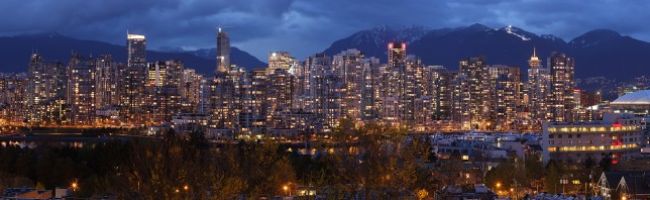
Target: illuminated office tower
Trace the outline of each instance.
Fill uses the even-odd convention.
[[[184,68],[182,62],[175,60],[170,60],[166,61],[159,61],[149,64],[147,72],[146,93],[145,103],[143,107],[147,114],[147,123],[157,125],[171,121],[172,116],[179,113],[182,105],[179,89],[181,85],[182,72]]]
[[[67,83],[66,100],[70,110],[68,119],[71,124],[76,125],[93,125],[95,120],[96,82],[95,72],[96,68],[95,64],[95,60],[91,58],[87,58],[75,53],[71,57],[67,67]]]
[[[333,57],[332,65],[334,73],[333,75],[340,77],[342,84],[341,90],[343,99],[342,98],[341,107],[344,112],[344,116],[355,121],[360,120],[361,116],[361,101],[363,77],[362,71],[364,64],[364,55],[359,50],[353,49],[348,49],[334,56]]]
[[[242,80],[242,86],[241,90],[242,95],[241,102],[242,107],[240,113],[240,123],[242,133],[263,133],[266,127],[267,107],[267,88],[269,83],[267,80],[265,69],[259,69],[248,72]]]
[[[537,57],[535,49],[533,49],[533,54],[529,60],[528,79],[527,85],[528,105],[527,104],[531,117],[531,119],[535,122],[535,126],[541,127],[542,122],[550,118],[550,114],[548,111],[550,92],[550,73],[549,69],[545,67],[541,64],[541,60]]]
[[[204,77],[193,69],[184,69],[181,78],[180,82],[179,93],[181,97],[182,107],[183,112],[194,113],[199,113],[200,109],[201,98],[202,82],[204,82]]]
[[[520,70],[518,67],[514,67],[499,65],[494,65],[489,67],[489,73],[491,82],[490,86],[492,87],[489,101],[491,101],[491,111],[493,118],[493,123],[495,123],[495,129],[504,131],[516,129],[515,122],[517,118],[518,109],[521,107],[521,85]]]
[[[142,108],[144,105],[145,82],[147,77],[146,70],[147,72],[146,53],[146,39],[144,35],[131,34],[127,34],[127,67],[121,72],[121,87],[123,91],[121,93],[121,104],[125,109],[123,114],[127,123],[134,124],[141,124],[145,120],[142,114],[143,112]]]
[[[454,112],[453,117],[455,121],[460,122],[461,127],[460,128],[465,130],[474,129],[487,129],[491,124],[489,123],[491,118],[489,110],[490,110],[490,97],[489,77],[488,70],[483,58],[479,57],[473,57],[460,61],[459,71],[453,84],[455,85],[454,93]]]
[[[379,59],[374,57],[372,57],[364,60],[361,73],[362,79],[360,84],[361,90],[361,118],[366,121],[376,120],[379,116],[380,80],[380,71],[379,69],[381,65]]]
[[[67,79],[65,66],[59,62],[45,62],[39,54],[32,54],[30,60],[27,78],[29,80],[27,84],[25,111],[28,123],[33,124],[61,124],[65,119],[65,103],[66,83]]]
[[[551,116],[551,121],[562,122],[570,122],[574,120],[574,108],[576,107],[576,103],[574,97],[575,82],[574,79],[574,69],[575,63],[574,59],[562,53],[553,52],[549,58],[548,63],[550,71],[550,99],[549,105]]]
[[[217,37],[217,50],[216,48],[217,54],[217,58],[216,56],[217,64],[217,69],[222,68],[229,69],[231,64],[230,63],[230,43],[228,35],[225,31],[222,31],[222,28],[218,28]]]
[[[281,69],[287,71],[292,74],[293,74],[294,71],[298,64],[295,58],[291,56],[288,52],[281,51],[277,52],[271,52],[268,58],[268,63],[267,74],[271,74],[275,72],[277,69]]]
[[[96,94],[95,103],[95,108],[103,108],[109,106],[118,105],[120,101],[118,89],[120,85],[118,84],[120,77],[120,71],[119,66],[113,60],[111,55],[103,55],[95,59],[95,96]]]

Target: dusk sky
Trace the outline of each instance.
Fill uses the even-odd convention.
[[[646,41],[650,40],[650,28],[647,24],[650,17],[650,1],[582,0],[472,0],[463,1],[449,0],[417,0],[409,1],[387,0],[310,0],[301,1],[285,0],[117,0],[104,1],[70,0],[29,1],[21,0],[3,0],[0,9],[0,35],[13,35],[30,33],[57,32],[75,38],[97,40],[123,45],[126,31],[147,34],[149,49],[167,49],[180,47],[186,49],[213,48],[215,44],[215,28],[222,25],[230,34],[232,44],[264,60],[269,51],[287,50],[300,59],[325,49],[334,41],[360,30],[385,25],[395,27],[416,25],[431,28],[457,27],[480,23],[496,28],[506,25],[513,25],[538,34],[553,34],[568,40],[592,29],[606,28]]]

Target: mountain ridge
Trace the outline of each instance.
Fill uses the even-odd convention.
[[[645,68],[645,57],[650,54],[650,43],[630,37],[608,29],[595,29],[584,33],[568,41],[551,34],[536,34],[514,26],[506,26],[498,28],[494,28],[478,23],[467,26],[454,28],[431,29],[416,40],[408,43],[407,53],[418,56],[425,64],[434,65],[442,65],[450,69],[456,69],[460,60],[468,57],[479,56],[484,56],[488,64],[503,64],[521,67],[521,73],[525,75],[527,68],[527,61],[532,53],[532,49],[536,48],[539,57],[543,59],[543,64],[546,64],[546,59],[552,51],[562,52],[576,58],[576,77],[581,78],[603,76],[621,79],[629,79],[637,75],[650,73]],[[334,55],[346,49],[355,48],[363,52],[367,57],[374,56],[385,62],[386,60],[386,46],[368,45],[369,41],[355,41],[355,36],[374,29],[367,29],[354,33],[349,36],[333,42],[324,52],[330,55]],[[392,40],[380,38],[366,38],[366,40],[381,40],[386,43]],[[392,30],[396,32],[404,31],[409,32],[409,30]],[[622,66],[625,70],[620,70]]]
[[[121,62],[126,62],[126,47],[99,41],[71,38],[56,32],[51,32],[47,33],[40,33],[21,35],[0,37],[0,72],[26,72],[29,61],[30,55],[35,52],[39,53],[47,60],[57,61],[67,63],[73,51],[85,55],[89,55],[98,56],[104,54],[111,54],[114,60]],[[196,55],[194,51],[170,52],[151,50],[147,50],[147,61],[178,59],[182,61],[186,67],[195,69],[198,72],[207,75],[214,73],[216,62],[216,58]],[[265,64],[246,52],[240,50],[235,47],[231,47],[232,63],[248,68],[258,67]]]

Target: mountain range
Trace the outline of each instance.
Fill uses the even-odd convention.
[[[576,76],[580,78],[603,76],[610,78],[623,79],[627,80],[637,76],[650,74],[648,61],[646,57],[650,55],[650,43],[627,36],[622,35],[612,30],[600,29],[589,31],[567,42],[560,38],[552,35],[538,35],[513,26],[508,26],[496,29],[480,24],[475,24],[465,27],[437,29],[428,29],[420,27],[394,28],[381,27],[360,31],[335,42],[323,52],[332,55],[347,49],[356,48],[363,52],[367,56],[374,56],[385,62],[387,57],[386,52],[386,43],[394,42],[407,42],[407,53],[418,56],[425,64],[436,65],[442,65],[450,69],[457,69],[459,60],[474,56],[483,56],[488,64],[500,64],[517,66],[522,69],[521,73],[525,75],[527,67],[527,61],[536,47],[538,57],[546,63],[546,58],[554,51],[565,53],[576,59]]]
[[[116,45],[98,41],[82,40],[67,37],[57,33],[46,33],[40,34],[0,37],[0,72],[26,72],[31,52],[36,52],[42,55],[45,60],[67,63],[72,52],[76,52],[85,55],[92,55],[97,56],[103,54],[111,54],[116,61],[122,62],[126,62],[127,52],[125,46]],[[216,50],[214,49],[202,49],[182,52],[178,51],[174,52],[148,51],[146,55],[148,60],[152,61],[157,60],[179,59],[188,67],[193,68],[199,72],[205,74],[212,74],[216,66]],[[234,47],[231,48],[232,63],[241,66],[250,68],[267,66],[266,64],[249,54]]]
[[[488,64],[499,64],[517,66],[522,69],[521,74],[526,75],[527,61],[536,47],[537,55],[545,62],[547,57],[554,51],[565,53],[576,59],[576,76],[582,78],[603,76],[608,78],[628,80],[637,76],[650,74],[646,57],[650,55],[650,43],[620,34],[613,30],[601,29],[589,31],[567,42],[561,38],[551,35],[540,35],[512,26],[493,28],[480,24],[474,24],[469,26],[454,28],[431,29],[417,26],[400,28],[394,28],[383,26],[360,31],[334,42],[322,52],[330,55],[334,55],[344,50],[355,48],[363,52],[367,57],[374,56],[385,62],[387,42],[407,42],[407,53],[418,56],[426,65],[442,65],[452,70],[457,69],[459,60],[474,56],[484,56]],[[124,46],[95,41],[75,39],[55,33],[0,37],[0,72],[25,72],[31,52],[41,53],[46,60],[58,60],[66,63],[73,51],[86,55],[112,54],[116,61],[126,62],[126,50]],[[216,48],[188,51],[170,48],[168,51],[147,51],[147,60],[157,60],[178,59],[184,62],[186,66],[191,67],[204,74],[213,74],[215,63]],[[232,46],[231,53],[233,63],[248,69],[263,67],[267,65],[250,54]]]

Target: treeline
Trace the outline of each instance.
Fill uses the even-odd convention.
[[[76,196],[87,197],[94,195],[112,194],[121,199],[231,199],[237,197],[253,198],[263,196],[268,197],[287,194],[287,189],[292,190],[298,187],[309,187],[330,198],[338,199],[359,196],[372,199],[414,195],[418,191],[425,190],[432,194],[450,178],[433,174],[455,174],[437,171],[429,165],[430,147],[425,138],[407,137],[404,131],[377,125],[368,125],[363,128],[357,128],[345,123],[331,138],[338,145],[332,146],[327,143],[314,143],[308,150],[316,154],[303,155],[298,150],[270,141],[241,142],[237,144],[211,145],[198,130],[186,138],[177,137],[172,131],[161,139],[135,139],[127,141],[113,141],[85,146],[81,149],[68,147],[40,145],[34,149],[14,147],[0,148],[0,188],[22,186],[47,188],[67,187],[73,182],[77,182],[79,186]]]

